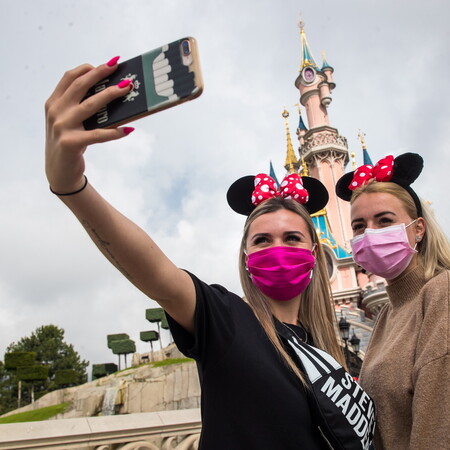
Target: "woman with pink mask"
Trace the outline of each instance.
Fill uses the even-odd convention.
[[[354,260],[366,271],[386,279],[389,301],[378,315],[361,372],[361,384],[374,400],[377,411],[377,425],[375,439],[375,449],[450,449],[450,246],[446,236],[436,223],[432,214],[410,186],[423,170],[423,159],[417,154],[407,153],[394,158],[389,156],[379,161],[374,167],[366,165],[342,177],[337,183],[336,190],[338,197],[351,202],[351,222],[354,236],[351,243]]]
[[[324,208],[328,200],[328,192],[318,180],[293,174],[287,177],[279,188],[271,178],[263,174],[241,178],[233,184],[228,192],[228,202],[236,212],[248,215],[240,252],[240,273],[245,299],[218,285],[208,285],[192,274],[177,267],[145,232],[110,205],[94,188],[85,175],[85,151],[89,145],[122,138],[134,130],[128,127],[85,131],[82,123],[107,103],[128,93],[131,87],[125,83],[105,89],[89,98],[89,103],[83,100],[88,89],[111,74],[117,67],[117,59],[97,67],[84,65],[67,72],[46,103],[47,134],[46,143],[46,172],[52,193],[58,196],[80,221],[91,238],[108,260],[148,297],[157,301],[166,312],[174,339],[182,352],[196,360],[202,388],[202,432],[199,449],[230,450],[318,449],[327,448],[369,449],[374,425],[374,412],[372,400],[343,369],[343,355],[336,336],[336,322],[331,299],[324,254],[309,214]]]

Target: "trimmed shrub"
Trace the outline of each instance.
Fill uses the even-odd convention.
[[[34,366],[22,367],[17,368],[17,376],[20,380],[25,381],[40,381],[48,379],[49,368],[48,366],[40,365],[32,365]]]
[[[146,318],[149,322],[154,323],[162,321],[165,317],[164,310],[161,308],[149,308],[151,309],[146,309]]]
[[[129,339],[125,339],[123,340],[115,340],[111,342],[111,349],[114,354],[128,354],[136,352],[136,348],[135,343],[133,340]]]
[[[129,339],[129,335],[125,333],[120,333],[122,334],[113,334],[107,335],[107,347],[111,349],[111,342],[119,340],[124,340]]]
[[[142,331],[144,332],[140,332],[140,340],[144,342],[157,341],[159,338],[159,333],[156,331]]]
[[[168,330],[170,329],[169,326],[165,313],[164,316],[162,320],[161,321],[161,328],[166,329],[164,330]]]
[[[14,369],[12,370],[22,367],[32,366],[36,364],[36,352],[11,352],[5,354],[5,362],[4,360],[5,369],[9,370]]]
[[[111,374],[117,372],[118,368],[118,366],[114,363],[105,363],[103,364],[97,364],[93,365],[92,370],[92,379],[94,380]]]

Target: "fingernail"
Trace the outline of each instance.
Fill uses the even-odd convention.
[[[132,81],[131,79],[124,79],[126,80],[122,80],[120,83],[119,82],[117,86],[120,88],[124,88],[130,85]]]
[[[124,127],[123,130],[125,135],[127,135],[131,133],[136,129],[132,127]]]
[[[106,63],[107,66],[109,67],[113,67],[117,62],[120,58],[120,56],[116,56]]]

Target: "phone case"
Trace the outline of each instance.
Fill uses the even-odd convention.
[[[203,85],[200,68],[196,40],[190,36],[173,42],[143,54],[120,64],[117,70],[107,79],[101,81],[88,91],[86,98],[99,92],[111,85],[115,85],[125,79],[132,79],[133,89],[126,95],[113,101],[104,107],[84,122],[85,129],[89,130],[97,128],[110,128],[119,126],[129,122],[198,97],[203,92]]]

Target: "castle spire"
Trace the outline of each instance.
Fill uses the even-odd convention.
[[[329,65],[326,59],[325,52],[326,51],[322,51],[322,61],[323,59],[322,68],[322,72],[325,69],[333,69],[332,66]]]
[[[361,132],[361,130],[359,130],[358,136],[360,140],[362,146],[363,154],[363,162],[364,164],[373,165],[372,161],[366,147],[364,137],[365,137],[365,133]]]
[[[305,67],[313,67],[317,70],[319,69],[313,57],[309,47],[304,29],[304,23],[301,18],[298,25],[300,29],[300,33],[302,52],[301,63],[299,71],[301,72]]]
[[[293,106],[297,106],[299,116],[299,120],[298,129],[297,127],[298,132],[303,132],[303,135],[308,130],[303,120],[301,112],[301,108],[300,108],[299,104],[297,104]]]
[[[309,176],[309,173],[308,168],[305,161],[303,157],[301,159],[302,172],[301,170],[301,176]]]
[[[288,173],[298,173],[299,163],[295,155],[291,139],[289,128],[289,124],[288,120],[289,114],[285,107],[282,113],[282,116],[285,120],[286,135],[287,143],[287,151],[285,163],[285,168]]]

